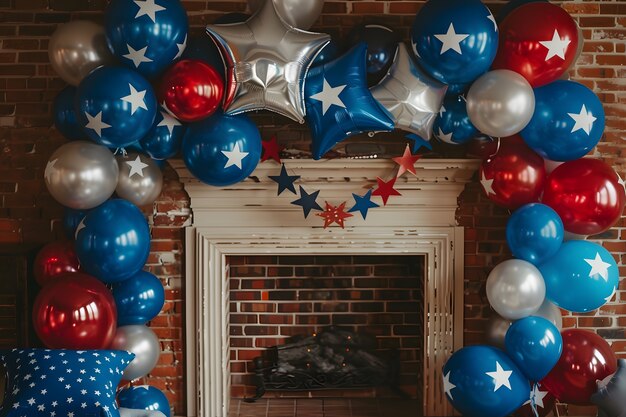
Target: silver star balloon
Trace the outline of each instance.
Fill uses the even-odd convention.
[[[404,43],[400,43],[392,65],[387,74],[379,84],[371,88],[372,95],[393,115],[395,127],[416,134],[425,139],[430,139],[432,135],[432,129],[435,119],[441,108],[445,94],[447,90],[447,86],[431,78],[418,68],[411,57]]]
[[[224,105],[225,112],[232,115],[244,112],[265,109],[284,115],[300,123],[304,122],[305,109],[303,92],[306,72],[317,54],[330,40],[330,35],[303,31],[290,26],[281,19],[275,8],[273,1],[265,1],[261,9],[247,21],[243,23],[224,25],[207,25],[207,32],[219,47],[227,67],[227,88]]]

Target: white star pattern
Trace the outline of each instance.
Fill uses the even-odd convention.
[[[438,136],[441,141],[448,143],[454,143],[452,137],[453,133],[452,132],[448,133],[444,133],[440,127],[438,130]]]
[[[73,402],[73,398],[72,397],[68,397],[67,399],[67,403],[71,403],[70,404]]]
[[[586,107],[583,103],[580,113],[567,113],[575,122],[575,123],[571,131],[573,133],[579,130],[583,129],[588,136],[593,128],[593,123],[598,119],[591,114],[591,113],[587,111]]]
[[[19,402],[17,402],[13,404],[13,408],[15,409],[19,408]]]
[[[121,98],[121,100],[130,104],[131,106],[131,116],[140,108],[145,109],[143,110],[148,110],[147,106],[145,102],[145,98],[146,90],[137,91],[133,85],[129,83],[128,85],[130,90],[130,94]]]
[[[36,403],[35,399],[31,397],[31,398],[27,400],[28,404],[32,406],[33,405]]]
[[[494,31],[497,32],[498,30],[498,28],[497,23],[495,18],[491,12],[490,10],[489,12],[489,16],[488,14],[487,19],[491,21],[493,23],[494,27]]]
[[[494,190],[493,189],[493,185],[494,179],[487,179],[484,172],[482,174],[481,182],[480,180],[482,186],[484,190],[487,195],[488,196],[492,194],[496,194]]]
[[[535,384],[530,392],[530,396],[529,399],[522,405],[530,404],[533,400],[537,407],[545,408],[543,401],[544,397],[548,395],[548,391],[541,391],[538,386],[539,385]]]
[[[592,267],[589,273],[589,277],[593,277],[595,275],[599,275],[608,283],[609,274],[608,269],[612,266],[610,263],[604,262],[598,251],[597,251],[594,259],[584,259],[584,261]]]
[[[451,391],[452,389],[456,388],[456,385],[452,384],[449,379],[450,377],[450,371],[448,371],[448,373],[444,375],[443,381],[445,394],[447,394],[452,401],[453,397]]]
[[[173,134],[174,128],[178,126],[182,126],[182,124],[175,118],[171,116],[168,112],[164,111],[160,111],[161,115],[162,115],[163,119],[157,126],[158,127],[166,126],[167,127],[170,134],[171,135]]]
[[[548,41],[539,41],[540,44],[548,49],[545,60],[546,61],[550,60],[552,57],[557,56],[561,59],[565,61],[565,53],[567,48],[571,41],[572,40],[567,39],[563,40],[560,36],[557,29],[555,29],[553,34],[553,38]]]
[[[493,380],[495,385],[494,388],[494,393],[503,386],[511,390],[512,390],[509,379],[513,372],[512,370],[504,370],[496,360],[496,371],[490,372],[486,372],[486,375],[490,376]]]
[[[345,104],[343,102],[339,96],[346,87],[346,85],[340,85],[336,87],[332,87],[325,78],[323,82],[323,87],[322,91],[310,97],[311,99],[316,100],[322,102],[323,116],[329,110],[332,105],[335,105],[339,107],[346,108]]]
[[[128,53],[122,56],[132,61],[135,67],[138,68],[141,63],[146,63],[154,61],[146,56],[148,46],[138,50],[136,50],[127,44]]]
[[[138,155],[134,161],[126,161],[125,163],[129,166],[130,166],[129,178],[131,178],[135,175],[139,175],[140,177],[144,177],[144,175],[143,170],[150,165],[144,163],[141,161],[141,157]],[[96,369],[96,372],[99,373],[99,369]]]
[[[462,55],[460,43],[470,35],[468,34],[456,34],[454,26],[451,22],[445,34],[436,34],[434,35],[442,44],[440,55],[444,54],[447,50],[453,50],[458,53]]]
[[[244,158],[248,156],[249,153],[240,151],[239,144],[235,142],[235,145],[232,151],[221,151],[228,159],[224,167],[225,169],[235,165],[238,169],[242,169],[242,162]]]
[[[68,412],[68,413],[67,417],[74,417],[74,413],[72,412]]]
[[[187,35],[185,35],[185,37],[182,43],[178,44],[177,42],[178,51],[177,54],[174,59],[176,60],[177,59],[181,57],[186,47],[187,43]]]
[[[160,11],[166,10],[166,8],[158,5],[155,2],[155,0],[134,0],[134,2],[139,8],[135,18],[136,19],[146,14],[155,24],[156,22],[156,13]]]
[[[85,112],[86,118],[87,116],[88,122],[86,126],[87,129],[91,129],[95,131],[98,137],[102,138],[102,130],[103,130],[112,126],[102,121],[102,110],[94,116],[92,116],[87,112]]]

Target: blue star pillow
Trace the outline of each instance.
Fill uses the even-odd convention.
[[[4,417],[120,417],[115,398],[116,389],[124,370],[134,357],[131,352],[106,350],[80,351],[37,349],[14,349],[10,351],[0,351],[0,360],[7,372],[7,377],[4,402],[0,407],[0,415]]]

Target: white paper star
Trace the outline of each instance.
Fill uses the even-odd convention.
[[[323,116],[327,112],[332,105],[336,105],[343,108],[347,108],[343,102],[339,96],[344,89],[345,89],[346,85],[342,85],[335,87],[331,87],[329,83],[324,79],[322,91],[310,97],[312,99],[322,102],[323,112]]]
[[[452,384],[449,379],[450,375],[450,371],[448,371],[448,373],[444,375],[443,381],[444,387],[444,391],[450,398],[452,401],[453,397],[451,391],[452,389],[456,388],[456,385]]]
[[[144,177],[144,175],[143,170],[150,165],[144,163],[141,161],[141,157],[138,155],[134,161],[126,161],[126,165],[130,166],[130,171],[128,177],[131,178],[135,175],[139,175],[140,177]]]
[[[529,399],[522,405],[530,404],[533,400],[537,407],[545,408],[543,401],[544,398],[548,395],[548,391],[541,391],[538,386],[539,385],[535,384],[530,392],[530,396]]]
[[[593,277],[595,275],[600,275],[607,283],[609,278],[608,273],[608,268],[611,267],[611,264],[603,261],[599,252],[596,252],[595,259],[584,259],[586,263],[587,263],[592,267],[589,273],[589,277]]]
[[[480,180],[482,186],[484,190],[488,197],[491,194],[496,194],[492,187],[493,187],[493,185],[494,179],[487,179],[484,172],[482,174],[481,182]]]
[[[55,171],[54,166],[58,160],[59,159],[55,159],[51,161],[48,161],[45,170],[44,175],[47,182],[50,183],[51,181],[51,177]]]
[[[494,381],[495,386],[494,387],[494,393],[503,386],[507,387],[510,390],[512,390],[509,379],[513,371],[511,370],[504,370],[496,360],[496,371],[490,372],[486,372],[486,375],[490,376]]]
[[[491,12],[490,10],[489,12],[489,16],[488,14],[487,19],[491,21],[493,23],[494,27],[494,31],[497,32],[498,30],[498,28],[497,23],[495,18]]]
[[[593,128],[593,123],[598,119],[591,114],[591,113],[587,111],[585,104],[583,104],[581,110],[579,114],[573,113],[567,113],[575,122],[575,123],[571,131],[573,133],[579,130],[583,129],[588,136]]]
[[[439,139],[446,143],[454,143],[452,137],[453,133],[452,132],[448,133],[444,133],[441,128],[440,129],[439,127],[437,137],[438,135]]]
[[[177,55],[174,58],[175,60],[181,57],[186,47],[187,43],[187,35],[185,35],[185,37],[182,43],[178,44],[177,42],[178,51]]]
[[[565,53],[567,48],[571,41],[572,40],[567,39],[563,40],[560,36],[557,29],[555,29],[553,34],[553,38],[548,41],[540,41],[539,43],[548,49],[545,61],[547,61],[553,57],[557,56],[563,60],[565,59]]]
[[[469,34],[457,34],[453,25],[451,22],[445,34],[434,34],[435,37],[443,43],[441,48],[440,55],[451,49],[460,54],[462,54],[460,44],[463,40],[469,36]]]
[[[177,119],[173,117],[166,111],[162,111],[160,112],[163,118],[163,120],[157,125],[158,127],[165,126],[167,127],[170,134],[170,135],[173,134],[174,128],[178,126],[182,126],[182,125]]]
[[[112,126],[102,121],[102,110],[96,116],[92,116],[87,112],[85,112],[88,122],[85,128],[94,130],[99,137],[102,137],[102,130],[108,128],[112,127]]]
[[[130,60],[131,60],[136,68],[142,63],[152,62],[153,60],[145,56],[148,46],[138,50],[136,50],[127,43],[128,54],[122,56]]]
[[[158,5],[155,2],[155,0],[134,0],[134,2],[139,8],[135,18],[136,19],[146,14],[155,24],[156,22],[156,13],[160,11],[166,10],[166,8]]]
[[[232,166],[236,166],[237,168],[242,169],[242,160],[247,157],[249,153],[240,151],[239,145],[240,144],[236,143],[232,151],[221,151],[228,159],[228,160],[223,168],[228,168]]]
[[[130,90],[130,94],[120,99],[123,101],[131,104],[131,116],[140,108],[145,109],[143,110],[148,110],[147,106],[145,102],[145,95],[147,90],[137,91],[132,84],[128,84]]]

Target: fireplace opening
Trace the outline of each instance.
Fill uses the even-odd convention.
[[[332,326],[370,338],[373,342],[371,354],[397,361],[397,376],[394,387],[387,384],[368,387],[335,387],[323,389],[275,390],[268,391],[263,395],[264,400],[291,398],[342,398],[399,399],[402,392],[416,404],[423,402],[424,314],[424,284],[426,257],[418,255],[319,255],[306,256],[282,255],[278,256],[228,256],[226,260],[229,289],[229,317],[228,324],[231,382],[231,399],[252,398],[257,392],[254,359],[267,353],[269,348],[276,346],[293,346],[294,338],[309,338],[327,330]]]

